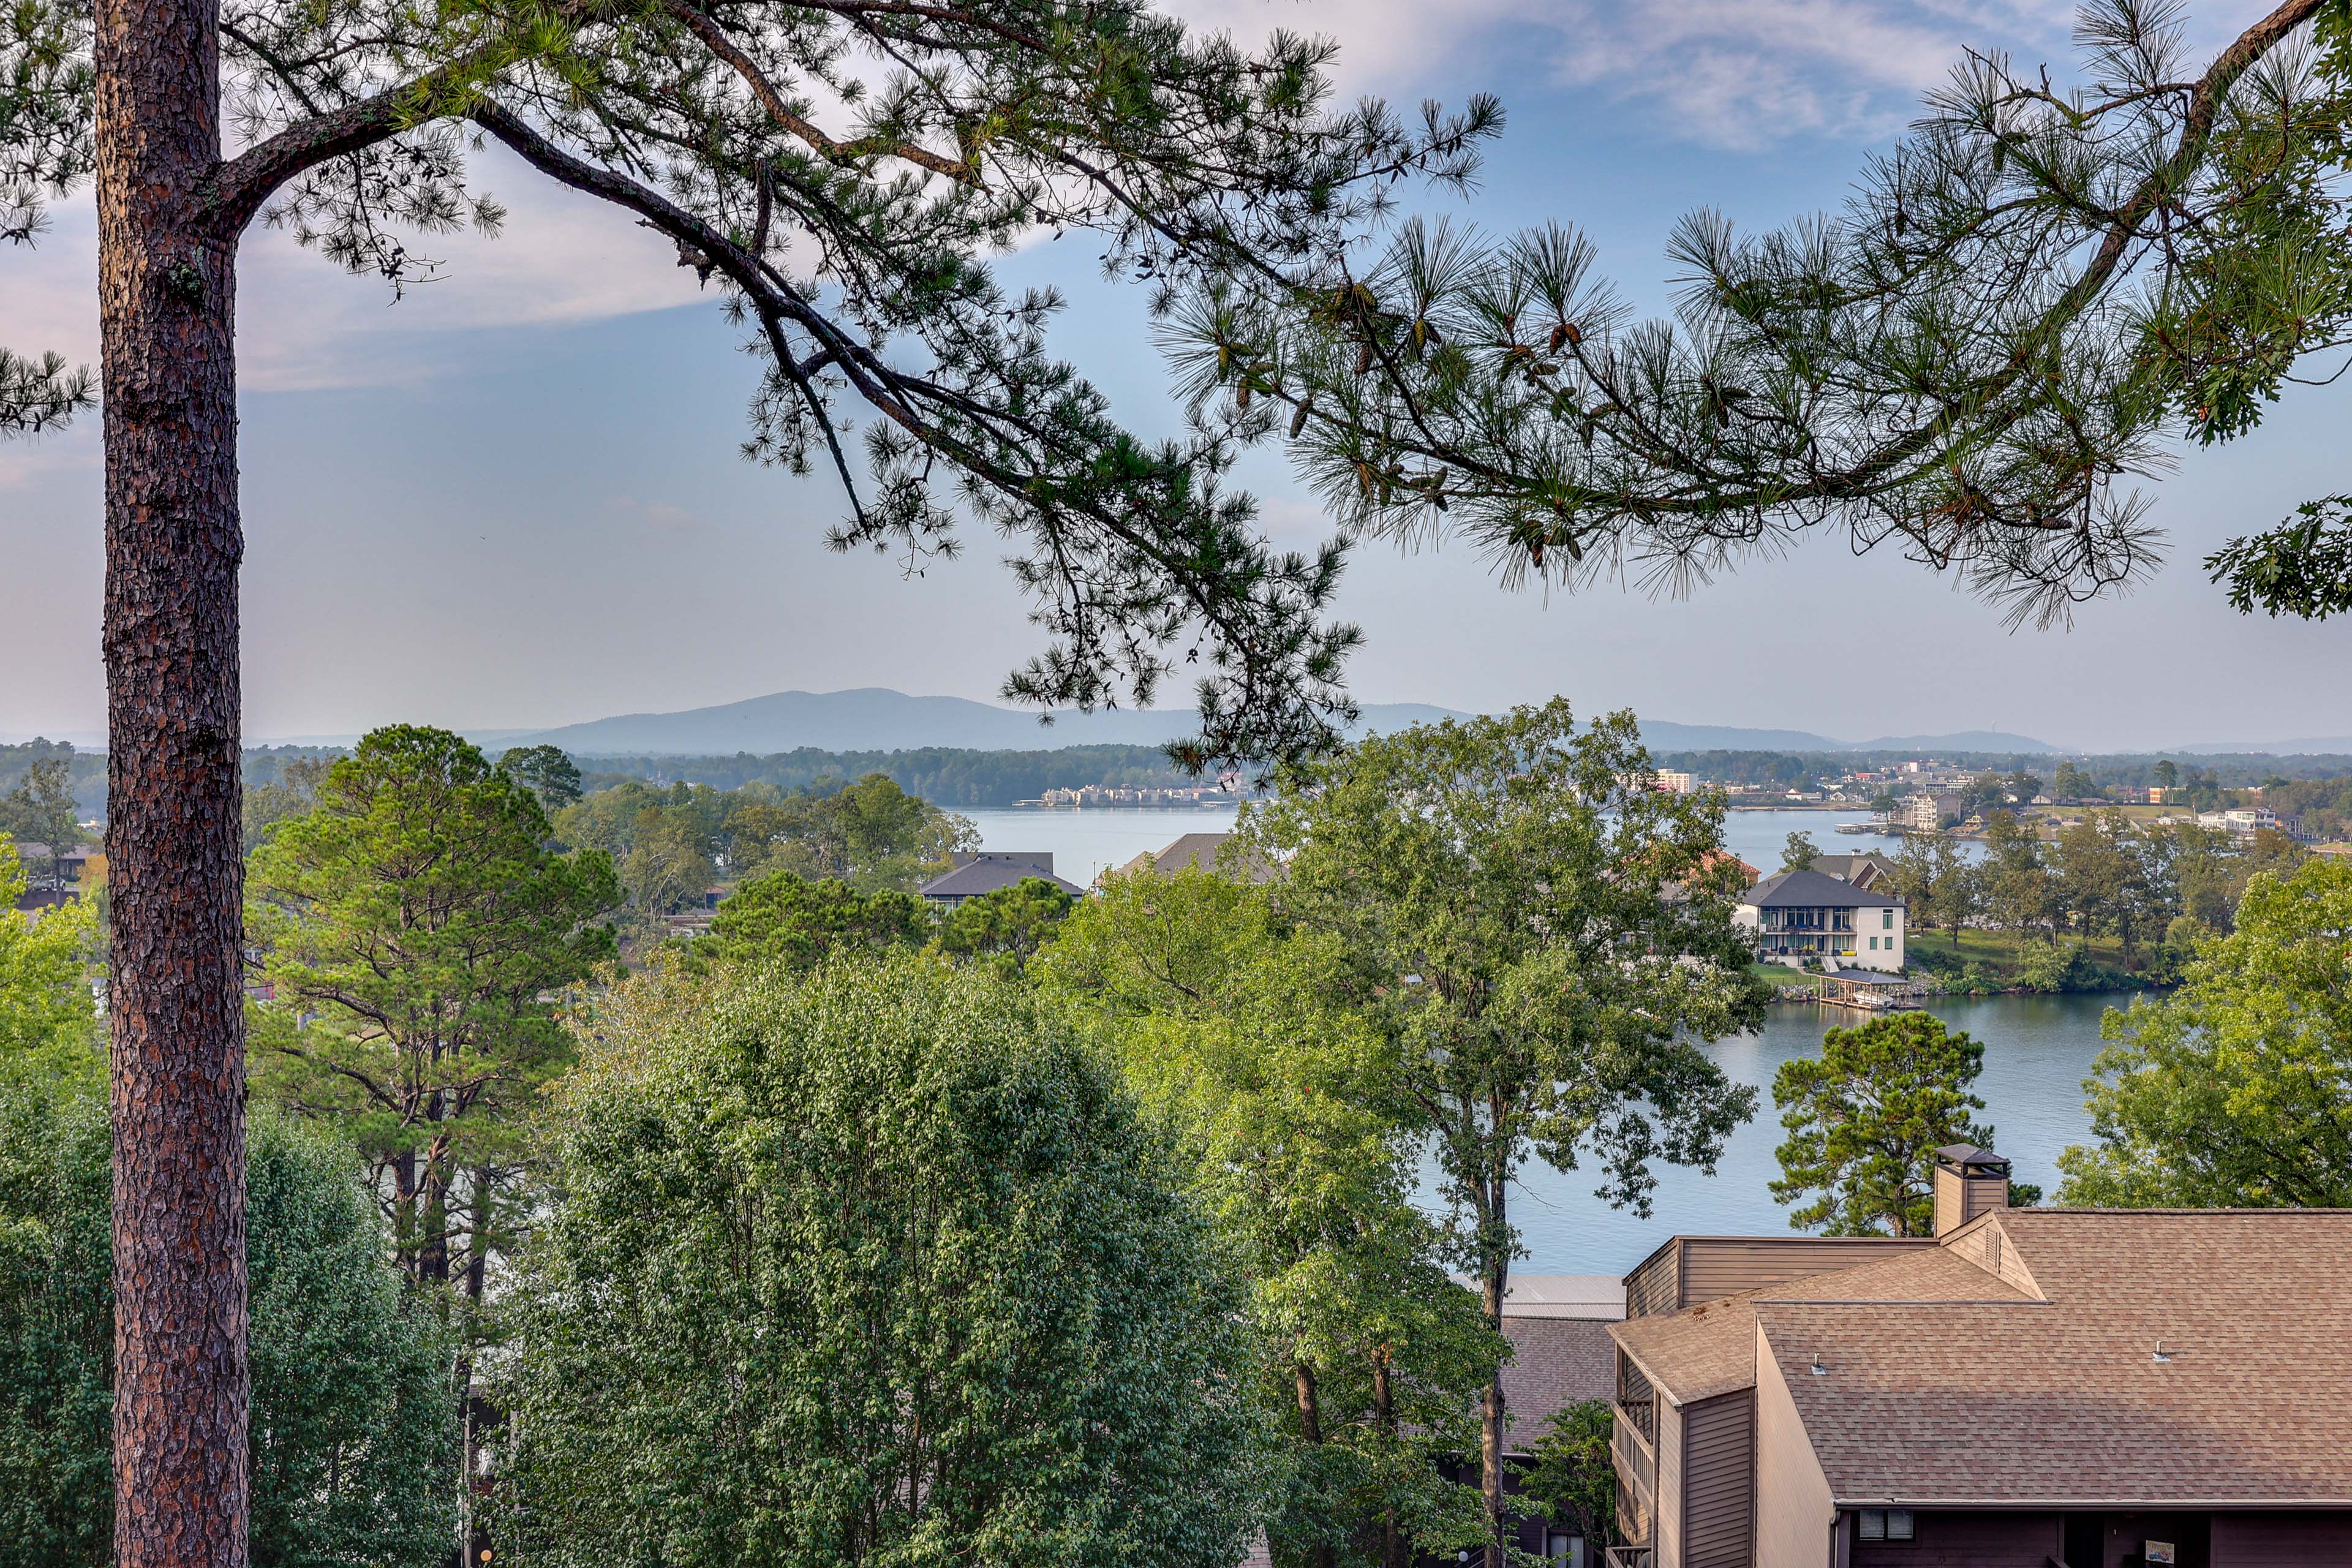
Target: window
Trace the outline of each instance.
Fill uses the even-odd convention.
[[[1914,1539],[1913,1512],[1908,1510],[1861,1510],[1858,1514],[1858,1537],[1864,1541],[1910,1541]]]
[[[1549,1533],[1547,1556],[1552,1568],[1587,1568],[1586,1545],[1584,1538],[1566,1532],[1554,1531]]]
[[[1882,929],[1891,930],[1894,922],[1894,910],[1890,909],[1882,910]]]
[[[1879,943],[1879,938],[1874,935],[1868,938],[1868,948],[1872,951],[1877,951]]]

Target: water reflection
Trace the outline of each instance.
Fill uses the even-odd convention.
[[[1770,1104],[1769,1082],[1781,1061],[1817,1052],[1823,1029],[1857,1016],[1809,1005],[1775,1005],[1762,1031],[1706,1047],[1729,1077],[1760,1088],[1759,1116],[1735,1133],[1715,1176],[1662,1164],[1650,1220],[1610,1206],[1591,1194],[1599,1180],[1590,1167],[1564,1173],[1538,1164],[1526,1172],[1512,1195],[1514,1215],[1530,1256],[1517,1267],[1534,1272],[1621,1274],[1673,1234],[1787,1234],[1787,1211],[1771,1200],[1766,1184],[1779,1173],[1774,1152],[1784,1135]],[[2000,1152],[2012,1158],[2016,1178],[2055,1192],[2057,1152],[2091,1136],[2081,1085],[2100,1046],[2100,1018],[2107,1005],[2127,1005],[2127,994],[1937,999],[1928,1009],[1986,1045],[1984,1071],[1976,1087]]]

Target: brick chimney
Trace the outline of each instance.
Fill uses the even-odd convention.
[[[1937,1237],[1945,1237],[1988,1211],[2009,1207],[2010,1161],[1991,1151],[1963,1143],[1936,1149],[1934,1177],[1934,1230]]]

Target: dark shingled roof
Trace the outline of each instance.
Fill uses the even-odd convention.
[[[976,897],[1016,885],[1026,878],[1037,878],[1050,882],[1066,893],[1077,897],[1083,889],[1053,875],[1051,852],[982,852],[948,872],[922,885],[918,891],[922,898],[950,900]]]
[[[1903,907],[1903,900],[1875,891],[1859,889],[1837,878],[1811,870],[1791,870],[1766,878],[1751,888],[1740,901],[1758,908],[1812,908]]]

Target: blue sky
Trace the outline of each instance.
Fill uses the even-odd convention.
[[[247,239],[241,294],[248,735],[345,732],[399,719],[497,729],[721,702],[778,689],[878,685],[985,699],[1037,642],[990,539],[913,582],[883,558],[829,554],[820,537],[839,509],[834,489],[748,466],[735,455],[754,371],[716,309],[652,235],[488,153],[477,181],[514,209],[504,238],[448,242],[448,275],[398,303],[262,230]],[[1360,697],[1484,710],[1564,692],[1586,710],[1625,706],[1658,719],[1809,729],[1837,735],[2000,727],[2092,748],[2352,733],[2352,626],[2250,621],[2231,615],[2194,563],[2223,537],[2266,525],[2308,497],[2342,489],[2350,389],[2303,393],[2238,447],[2192,457],[2156,491],[2172,563],[2134,597],[2086,607],[2068,633],[2005,632],[1996,613],[1891,554],[1855,559],[1834,536],[1671,602],[1609,589],[1571,596],[1501,591],[1487,563],[1462,550],[1358,552],[1340,607],[1370,635],[1352,678]],[[1838,203],[1867,151],[1886,142],[1967,45],[2066,62],[2069,7],[2053,0],[1466,0],[1444,7],[1395,0],[1196,0],[1186,14],[1251,34],[1279,26],[1338,36],[1344,88],[1407,100],[1497,90],[1511,118],[1476,195],[1442,209],[1495,228],[1558,217],[1593,233],[1613,275],[1638,301],[1664,303],[1668,228],[1697,205],[1759,226]],[[0,447],[0,734],[94,731],[103,725],[98,445],[96,423],[36,446]],[[1087,236],[1008,258],[1010,280],[1058,282],[1073,299],[1058,339],[1146,429],[1169,419],[1137,292],[1099,283]],[[0,252],[0,342],[95,357],[91,226],[86,205],[67,205],[41,250]],[[1323,531],[1306,494],[1269,455],[1246,471],[1277,537],[1303,542]],[[2245,0],[2200,0],[2199,37],[2215,39],[2267,8]]]

